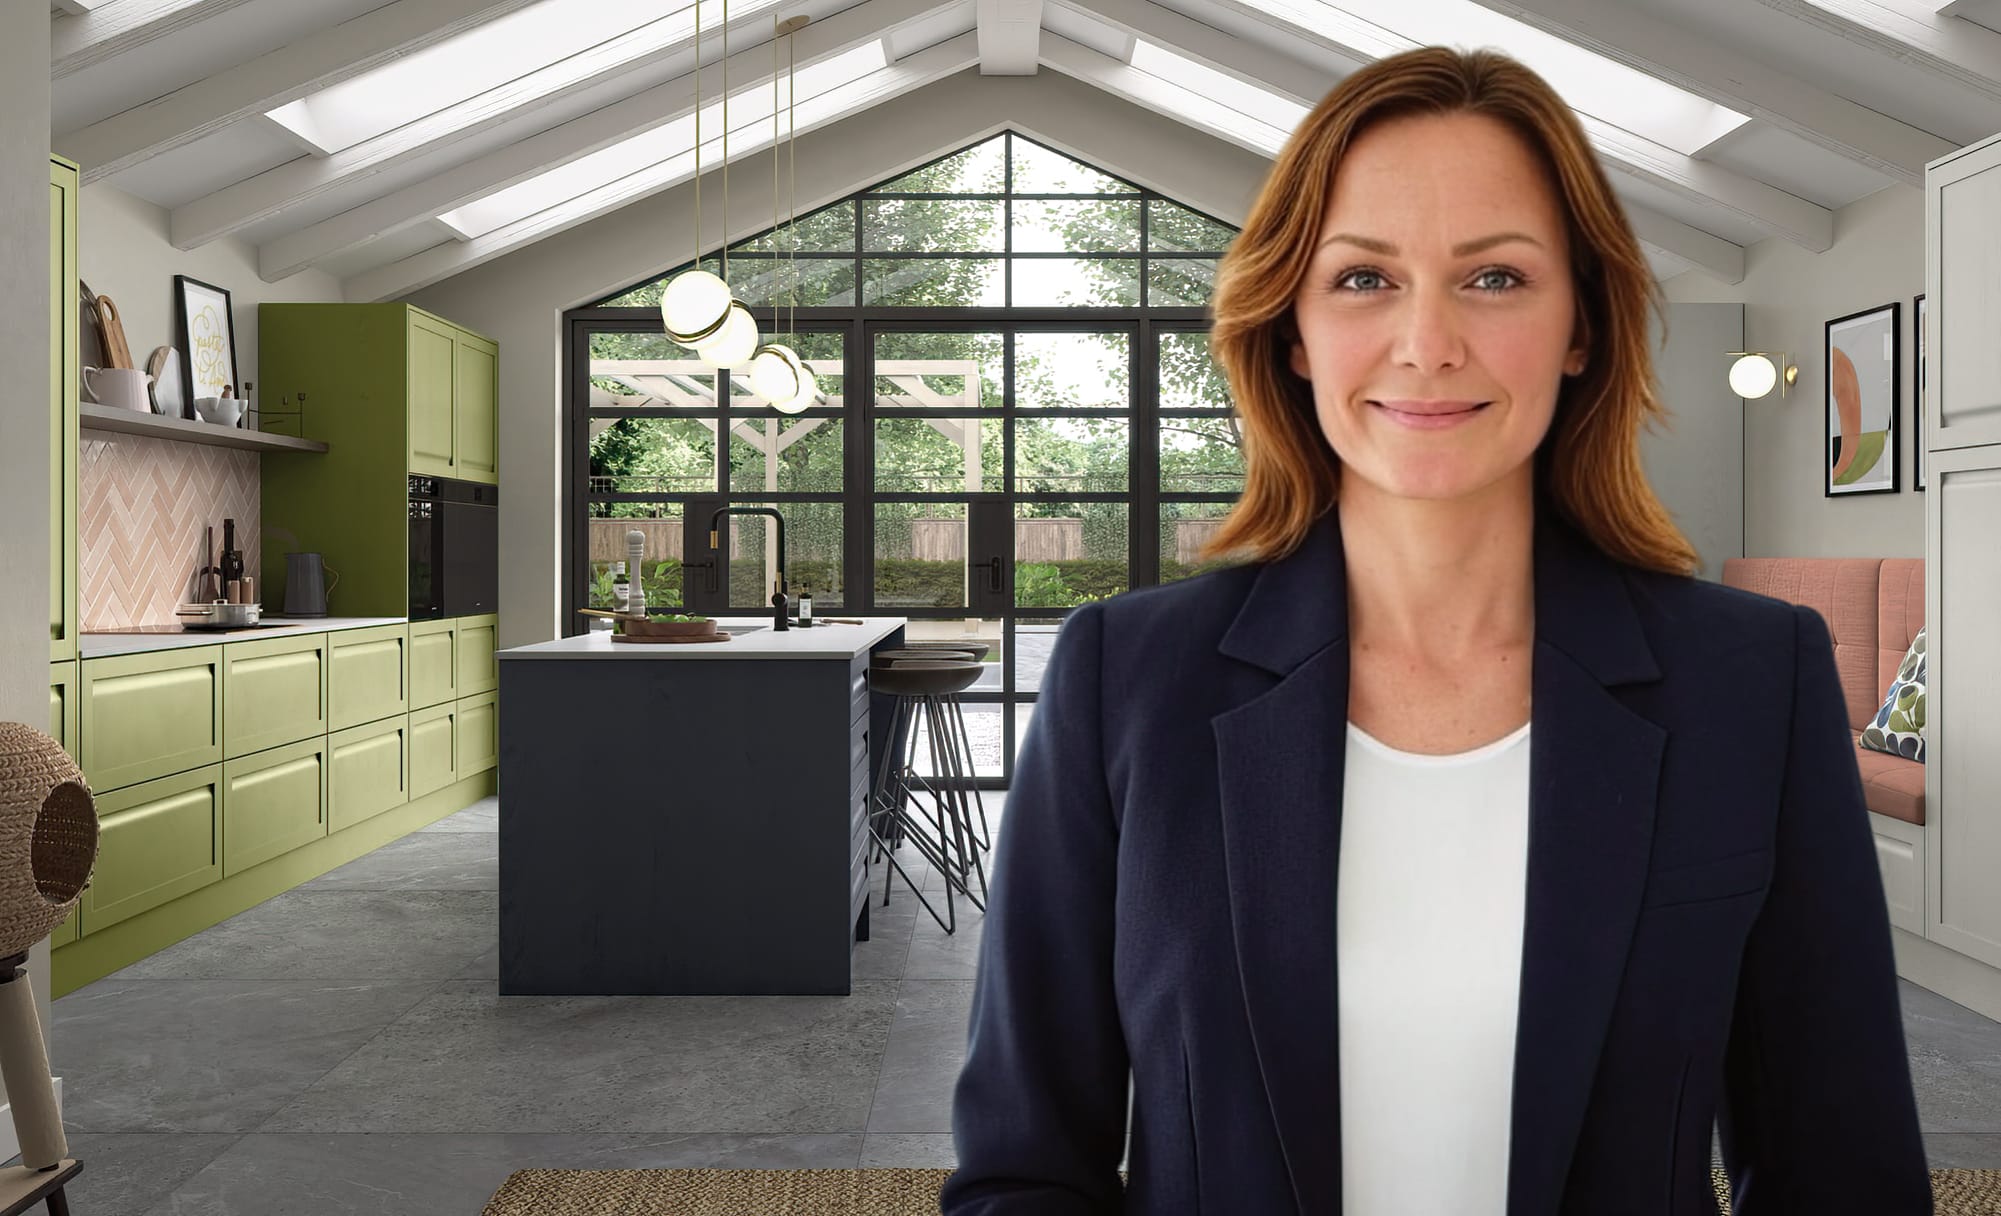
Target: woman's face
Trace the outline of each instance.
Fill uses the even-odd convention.
[[[1530,147],[1505,124],[1484,115],[1460,112],[1386,119],[1354,139],[1340,164],[1313,258],[1293,304],[1299,336],[1290,353],[1292,371],[1311,381],[1318,424],[1341,462],[1343,495],[1364,490],[1411,498],[1455,499],[1531,481],[1533,454],[1550,424],[1562,375],[1582,371],[1586,352],[1573,346],[1574,294],[1561,204]]]

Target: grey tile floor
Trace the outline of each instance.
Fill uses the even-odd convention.
[[[872,941],[858,945],[850,997],[508,998],[497,997],[497,807],[487,799],[55,1002],[51,1062],[63,1078],[70,1149],[86,1166],[69,1193],[79,1216],[359,1216],[472,1216],[514,1168],[951,1166],[950,1091],[960,1063],[981,918],[962,904],[958,934],[946,936],[898,885],[885,912],[875,871]],[[1927,1146],[1934,1166],[2001,1167],[2001,1026],[1910,984],[1901,988]],[[989,818],[998,825],[1005,796],[988,794]],[[937,875],[921,869],[920,884],[936,894]]]

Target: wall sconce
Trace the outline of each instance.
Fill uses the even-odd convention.
[[[1731,366],[1728,375],[1728,381],[1732,391],[1742,398],[1755,399],[1765,397],[1775,385],[1780,386],[1781,397],[1786,397],[1786,387],[1796,383],[1799,367],[1789,362],[1785,353],[1775,353],[1735,351],[1726,353],[1737,357]]]

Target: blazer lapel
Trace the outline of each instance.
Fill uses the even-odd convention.
[[[1660,677],[1619,569],[1540,503],[1535,545],[1536,634],[1532,678],[1528,873],[1512,1106],[1507,1216],[1547,1216],[1558,1208],[1638,911],[1650,849],[1664,729],[1629,710],[1609,689]],[[1218,650],[1280,677],[1270,688],[1213,717],[1227,879],[1247,1016],[1281,1147],[1302,1214],[1339,1213],[1341,1185],[1337,970],[1334,939],[1349,678],[1345,570],[1337,513],[1329,509],[1294,553],[1262,567]]]

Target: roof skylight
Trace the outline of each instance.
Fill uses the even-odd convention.
[[[693,169],[694,115],[687,115],[490,194],[437,217],[462,238],[470,240],[643,172],[669,180]],[[888,66],[882,40],[875,38],[848,51],[797,69],[798,119],[802,126],[819,115],[812,103],[827,94]],[[771,144],[773,89],[768,79],[731,95],[728,108],[732,159]],[[704,168],[720,166],[722,102],[703,107],[701,118]],[[779,80],[777,102],[782,112],[789,105],[784,79]],[[784,112],[779,115],[780,138],[789,135]]]
[[[1374,55],[1393,53],[1411,43],[1472,47],[1491,46],[1504,51],[1541,74],[1574,109],[1690,156],[1750,120],[1747,116],[1469,0],[1310,0],[1246,0],[1252,7],[1301,29],[1329,29],[1361,50]]]

